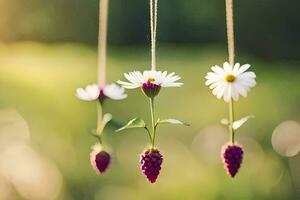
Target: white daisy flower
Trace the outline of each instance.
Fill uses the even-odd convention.
[[[173,72],[173,73],[168,74],[167,71],[161,72],[163,71],[145,71],[142,73],[139,71],[132,71],[134,72],[125,73],[124,75],[125,77],[129,82],[120,81],[116,82],[120,84],[125,88],[130,89],[141,88],[148,97],[152,98],[156,96],[159,92],[162,86],[163,87],[179,87],[183,85],[183,83],[175,82],[181,79],[181,77],[180,77]]]
[[[78,88],[76,91],[76,96],[80,99],[84,101],[93,101],[98,99],[101,101],[102,101],[107,97],[114,100],[119,100],[124,99],[128,96],[124,93],[125,91],[125,89],[113,83],[114,84],[105,85],[105,86],[100,88],[97,84],[92,84],[85,87],[87,88]]]
[[[249,90],[256,85],[256,74],[250,71],[246,71],[250,68],[250,64],[241,65],[238,63],[236,63],[233,68],[228,62],[225,62],[222,68],[216,65],[211,67],[212,72],[208,72],[205,78],[207,79],[205,83],[207,85],[209,85],[209,88],[212,89],[212,93],[220,99],[222,96],[227,103],[231,98],[238,102],[239,95],[246,97]]]

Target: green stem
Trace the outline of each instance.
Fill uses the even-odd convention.
[[[233,144],[234,144],[235,137],[234,139],[235,133],[233,128],[234,116],[234,108],[232,97],[229,102],[229,120],[230,122],[229,127],[229,131],[232,145]]]
[[[154,98],[150,98],[150,106],[151,114],[152,130],[152,139],[151,144],[152,142],[152,149],[154,148],[155,144],[156,129],[155,124],[155,120],[154,105]]]
[[[100,102],[98,102],[97,105],[97,130],[98,140],[101,145],[103,144],[102,133],[103,130],[101,130],[101,133],[99,129],[101,125],[103,115],[102,117],[102,107]]]
[[[102,133],[100,136],[99,134],[98,140],[102,147],[103,142],[102,137]]]
[[[146,130],[148,134],[150,140],[152,143],[152,137],[151,133],[147,127],[145,127]]]

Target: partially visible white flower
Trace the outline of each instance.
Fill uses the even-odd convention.
[[[225,62],[222,68],[216,65],[211,67],[212,72],[208,72],[205,78],[207,79],[205,83],[207,85],[209,85],[209,88],[212,89],[212,93],[219,99],[223,97],[224,101],[228,102],[231,98],[238,102],[239,95],[246,97],[249,90],[256,85],[256,74],[251,71],[246,71],[250,68],[249,64],[242,65],[241,67],[239,63],[235,63],[234,67],[227,62]]]
[[[99,95],[100,95],[100,91],[98,85],[94,84],[90,85],[87,85],[85,89],[83,88],[78,88],[76,91],[76,96],[80,99],[84,101],[92,101],[98,99]]]
[[[102,88],[98,88],[100,87],[96,84],[92,84],[85,87],[87,88],[78,88],[76,91],[76,96],[80,99],[84,101],[93,101],[99,99],[99,98],[102,99],[105,97],[116,100],[120,100],[125,98],[128,96],[123,92],[125,92],[124,88],[120,87],[117,85],[113,83],[114,84],[106,85]]]
[[[123,74],[129,82],[120,81],[120,80],[116,83],[119,83],[123,87],[129,89],[142,88],[144,94],[151,98],[155,97],[159,92],[162,86],[163,87],[179,87],[183,85],[183,83],[178,82],[176,82],[182,78],[180,77],[173,72],[173,73],[168,74],[167,71],[161,72],[163,71],[157,71],[151,70],[153,71],[145,71],[142,73],[139,71],[135,71]]]
[[[112,99],[117,100],[121,100],[126,98],[127,96],[128,95],[124,93],[125,91],[125,89],[119,86],[114,83],[113,84],[107,85],[103,88],[103,91],[104,95]]]

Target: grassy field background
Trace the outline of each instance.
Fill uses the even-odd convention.
[[[226,47],[214,45],[199,47],[190,46],[160,45],[158,52],[158,70],[174,71],[181,76],[185,86],[177,89],[163,89],[156,101],[158,115],[162,118],[173,117],[189,122],[191,127],[164,126],[158,129],[158,145],[165,158],[161,175],[155,185],[148,184],[139,169],[138,163],[139,155],[148,144],[148,138],[144,130],[132,130],[121,133],[114,133],[115,126],[111,125],[105,130],[105,140],[112,150],[113,160],[110,170],[103,176],[96,176],[89,163],[90,147],[96,142],[88,131],[96,126],[96,104],[83,102],[75,98],[75,89],[96,81],[97,63],[96,48],[75,43],[49,44],[22,42],[23,43],[0,44],[0,110],[14,109],[27,121],[30,132],[30,146],[42,157],[50,161],[56,167],[62,183],[54,199],[69,200],[138,200],[143,199],[172,200],[176,199],[219,200],[268,200],[297,199],[299,192],[299,182],[295,181],[296,176],[292,169],[300,166],[295,164],[291,165],[291,159],[281,157],[272,149],[271,136],[274,129],[281,122],[290,119],[299,120],[300,82],[299,63],[287,61],[266,61],[245,53],[238,54],[237,61],[251,64],[252,68],[257,74],[257,85],[249,94],[247,99],[242,98],[236,105],[236,117],[240,118],[249,114],[255,115],[255,119],[250,121],[238,131],[237,139],[246,149],[245,159],[241,171],[235,179],[229,178],[224,172],[219,153],[221,147],[228,139],[226,128],[220,125],[219,120],[227,116],[227,105],[222,101],[216,99],[204,84],[204,78],[211,65],[217,64],[221,65],[226,59]],[[149,48],[138,46],[130,47],[113,47],[109,49],[108,66],[108,80],[112,82],[123,78],[123,73],[134,70],[144,70],[149,68],[150,55]],[[139,115],[149,123],[150,119],[147,99],[138,90],[128,91],[128,98],[123,101],[107,101],[104,106],[105,111],[112,113],[115,119],[123,123]],[[19,199],[25,196],[9,185],[11,198]]]

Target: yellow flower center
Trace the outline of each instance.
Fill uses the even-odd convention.
[[[150,76],[147,80],[148,83],[154,82],[155,80],[155,78],[151,77]]]
[[[229,82],[234,82],[236,78],[234,75],[230,74],[228,74],[225,78],[226,81]]]

